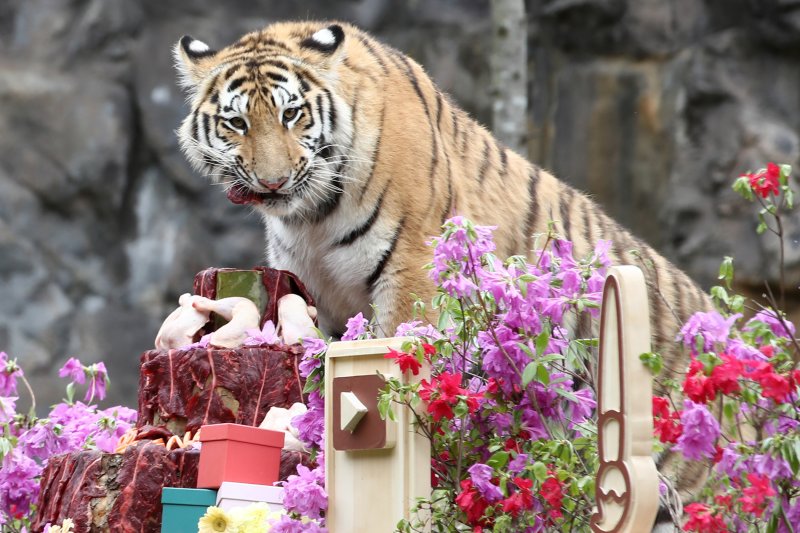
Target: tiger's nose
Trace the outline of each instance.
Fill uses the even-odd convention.
[[[288,181],[288,176],[277,179],[279,180],[273,182],[263,179],[258,178],[258,183],[269,190],[273,191],[277,190]]]

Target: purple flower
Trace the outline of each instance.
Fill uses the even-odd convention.
[[[205,349],[209,347],[210,343],[211,333],[207,333],[209,334],[204,335],[196,342],[180,348],[178,348],[182,351],[186,351],[194,349],[201,349],[201,348]]]
[[[701,335],[703,342],[703,351],[709,351],[713,347],[714,343],[727,343],[731,327],[735,321],[739,319],[742,315],[738,313],[730,316],[726,319],[716,311],[708,312],[697,312],[691,316],[681,329],[677,338],[686,346],[691,350],[693,354],[697,355],[696,342],[696,338]]]
[[[307,378],[315,369],[322,366],[322,359],[318,356],[327,349],[327,345],[324,340],[313,337],[307,337],[302,340],[304,350],[304,354],[299,366],[299,370],[301,377]]]
[[[279,519],[270,521],[271,527],[269,530],[272,533],[327,533],[327,529],[312,521],[304,522],[294,519],[287,515],[282,515]]]
[[[68,377],[73,382],[81,384],[85,383],[86,375],[84,367],[77,358],[70,358],[64,366],[59,371],[59,377],[63,378]]]
[[[443,338],[441,334],[432,324],[422,325],[422,321],[416,320],[409,322],[402,323],[397,326],[395,334],[396,337],[408,336],[421,337],[425,338],[427,340],[434,341]]]
[[[102,400],[106,397],[106,387],[108,383],[108,374],[105,366],[103,362],[93,364],[85,369],[90,378],[89,386],[83,401],[90,403],[95,399]]]
[[[17,364],[16,360],[10,360],[5,352],[0,351],[0,396],[15,396],[17,393],[17,389],[16,380],[24,374]]]
[[[739,479],[741,476],[744,469],[741,460],[740,462],[741,456],[736,450],[736,443],[732,443],[723,448],[722,456],[719,462],[714,466],[715,470],[724,474],[733,479]]]
[[[363,313],[359,312],[358,314],[347,320],[345,333],[341,337],[341,341],[354,340],[359,338],[367,333],[366,329],[369,322],[364,318]]]
[[[752,330],[755,322],[762,322],[769,326],[771,330],[776,336],[790,339],[794,337],[795,333],[795,327],[787,318],[783,317],[783,323],[778,317],[774,311],[770,310],[761,310],[752,318],[751,318],[743,328],[745,330]],[[762,342],[762,338],[757,338],[756,342]],[[787,327],[784,327],[784,321],[785,323]]]
[[[249,329],[245,331],[247,337],[243,344],[247,346],[271,345],[282,344],[281,338],[277,335],[275,325],[271,320],[267,320],[262,329]]]
[[[579,424],[589,419],[594,411],[597,405],[592,389],[588,388],[583,388],[573,393],[577,399],[577,402],[571,402],[572,410],[570,424],[571,429],[575,424]]]
[[[39,488],[39,477],[42,471],[42,466],[29,457],[18,448],[14,448],[11,452],[4,457],[0,471],[0,504],[5,512],[12,504],[20,511],[27,515],[30,507],[38,498]]]
[[[521,473],[525,468],[529,462],[529,456],[526,454],[518,453],[516,457],[509,462],[507,467],[508,471],[511,475],[517,475]]]
[[[322,513],[327,507],[327,494],[324,488],[324,473],[320,467],[311,470],[300,463],[297,467],[297,475],[290,475],[284,483],[284,497],[283,504],[286,509],[311,518],[320,518]]]
[[[684,400],[684,410],[681,414],[680,419],[683,426],[683,432],[677,442],[675,449],[679,451],[688,459],[697,460],[714,457],[715,451],[715,444],[720,435],[720,427],[718,422],[710,412],[705,405],[695,403],[690,400]]]
[[[293,417],[290,424],[298,430],[298,438],[306,447],[322,447],[324,435],[324,401],[317,391],[309,392],[308,410],[303,414]]]
[[[3,424],[12,420],[16,413],[16,401],[18,398],[14,396],[0,396],[0,424]]]
[[[493,503],[503,498],[503,494],[499,487],[491,481],[494,472],[492,468],[485,464],[479,463],[475,463],[467,470],[476,489],[484,496],[489,503]]]

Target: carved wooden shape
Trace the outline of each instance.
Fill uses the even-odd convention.
[[[652,456],[653,422],[652,417],[652,375],[639,359],[640,354],[650,351],[649,311],[646,284],[641,270],[633,265],[610,268],[604,287],[601,311],[600,348],[598,375],[598,447],[600,462],[595,489],[597,508],[591,519],[591,530],[596,533],[640,533],[652,530],[658,508],[658,475]]]
[[[394,360],[383,358],[391,349],[399,350],[406,337],[331,343],[327,353],[325,371],[325,444],[326,486],[329,498],[326,520],[329,533],[372,533],[393,531],[401,518],[409,519],[416,497],[430,497],[430,442],[423,436],[414,432],[410,411],[394,405],[396,421],[380,420],[377,410],[377,396],[385,378],[394,377],[417,381],[429,377],[429,366],[423,365],[419,376],[402,375]]]

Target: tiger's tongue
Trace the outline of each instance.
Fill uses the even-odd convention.
[[[247,188],[241,187],[230,187],[227,192],[227,198],[233,203],[239,205],[260,203],[260,199],[259,194]]]

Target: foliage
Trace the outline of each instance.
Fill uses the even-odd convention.
[[[101,410],[91,402],[105,398],[108,378],[104,363],[85,366],[72,357],[59,371],[59,376],[68,378],[65,400],[53,406],[47,418],[38,418],[35,413],[35,399],[22,370],[15,359],[10,359],[5,352],[0,352],[0,454],[0,525],[5,533],[27,531],[36,508],[41,474],[50,456],[78,450],[94,448],[112,453],[121,435],[130,428],[136,418],[136,411],[118,406]],[[16,412],[18,383],[23,384],[31,396],[32,407],[27,414]],[[84,402],[74,400],[75,386],[86,384]],[[70,524],[65,520],[60,531],[69,531]]]
[[[697,500],[685,508],[687,518],[683,527],[685,531],[738,532],[756,531],[791,532],[800,530],[800,399],[797,392],[800,385],[800,347],[795,337],[795,328],[783,312],[769,285],[765,284],[766,302],[748,302],[744,297],[730,293],[734,276],[733,258],[726,258],[721,265],[719,278],[726,284],[711,289],[719,310],[695,313],[683,326],[678,339],[692,355],[689,367],[679,380],[663,371],[658,379],[673,398],[683,394],[683,404],[674,405],[669,397],[654,397],[655,432],[661,444],[678,452],[688,461],[713,462],[709,478]],[[793,193],[789,186],[790,166],[769,163],[765,169],[742,175],[732,187],[745,198],[759,203],[757,233],[769,231],[780,240],[780,298],[783,302],[783,214],[793,208]]]

